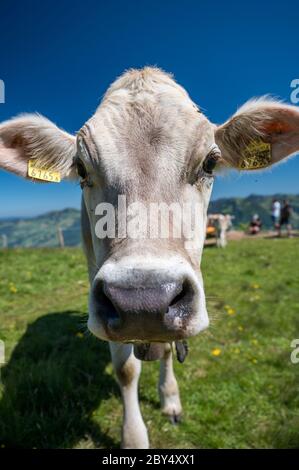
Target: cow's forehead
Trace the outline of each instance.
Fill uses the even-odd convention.
[[[146,68],[139,71],[129,71],[114,82],[109,88],[94,115],[87,123],[84,128],[86,136],[90,138],[97,149],[97,153],[108,166],[110,171],[115,174],[119,172],[119,168],[126,169],[133,163],[133,171],[144,170],[143,165],[149,171],[165,170],[166,164],[172,166],[177,170],[183,165],[195,154],[197,159],[204,158],[214,140],[214,130],[213,126],[189,97],[188,93],[167,74],[158,69]],[[134,166],[137,159],[140,165]]]
[[[170,88],[174,89],[186,97],[188,97],[186,90],[182,87],[173,79],[172,75],[165,72],[160,69],[153,67],[146,67],[139,70],[133,69],[128,71],[123,74],[116,80],[112,84],[108,89],[104,97],[104,100],[110,97],[112,93],[119,91],[127,90],[134,94],[144,91],[150,93],[158,90],[162,91]]]

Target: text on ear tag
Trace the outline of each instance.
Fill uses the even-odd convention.
[[[29,159],[28,162],[28,176],[32,178],[50,182],[59,183],[61,180],[61,176],[60,172],[56,171],[52,171],[51,169],[45,168],[41,168],[38,166],[38,162],[34,159]]]
[[[250,143],[243,151],[239,168],[243,170],[254,170],[267,167],[271,164],[271,144],[264,142],[260,140],[257,140]]]

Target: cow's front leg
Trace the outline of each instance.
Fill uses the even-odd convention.
[[[179,422],[182,411],[178,386],[174,373],[173,366],[173,360],[171,347],[168,343],[165,347],[165,352],[163,357],[160,362],[159,392],[162,413],[169,417],[169,418],[174,425]]]
[[[140,410],[138,396],[138,382],[141,370],[141,361],[135,358],[133,351],[133,346],[128,344],[114,343],[110,343],[110,347],[113,364],[115,369],[122,396],[124,409],[123,414],[122,437],[122,448],[128,448],[136,449],[140,448],[145,449],[149,448],[148,434]]]
[[[220,234],[217,240],[217,246],[221,248],[224,248],[227,244],[226,236],[226,232],[223,230],[221,230]]]

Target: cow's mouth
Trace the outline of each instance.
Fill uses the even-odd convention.
[[[162,359],[165,353],[165,343],[152,342],[154,343],[134,343],[134,354],[137,359],[144,361],[153,361],[157,360]],[[188,346],[186,341],[176,341],[175,343],[176,355],[179,362],[183,363],[188,353]]]

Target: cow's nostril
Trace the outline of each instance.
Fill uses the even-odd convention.
[[[184,288],[182,285],[182,288],[180,292],[176,295],[169,305],[169,307],[171,307],[178,303],[179,302],[184,298],[185,294]]]
[[[194,311],[194,307],[195,291],[193,286],[191,282],[187,279],[185,279],[182,285],[181,291],[174,297],[170,303],[167,311],[164,317],[164,323],[170,331],[176,331],[179,335],[185,331],[191,318]]]
[[[110,324],[118,323],[120,321],[120,317],[115,307],[112,302],[106,294],[105,291],[105,287],[103,282],[99,282],[95,287],[93,293],[94,299],[96,306],[98,315],[103,318]]]
[[[188,302],[192,300],[193,294],[193,290],[189,282],[185,281],[184,281],[182,285],[181,291],[175,296],[169,305],[170,309],[171,307],[175,307],[177,306],[183,302]]]

